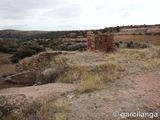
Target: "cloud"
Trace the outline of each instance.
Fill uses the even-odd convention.
[[[59,18],[65,18],[63,19],[68,18],[72,18],[80,16],[83,12],[83,9],[81,8],[82,7],[76,4],[68,4],[66,5],[62,5],[54,8],[45,13],[45,15],[52,17]]]
[[[109,6],[106,4],[98,4],[96,5],[95,5],[94,9],[96,10],[100,10],[105,8]]]
[[[138,10],[144,8],[142,6],[133,4],[129,4],[129,5],[122,6],[117,8],[114,8],[109,10],[110,14],[115,15],[119,15],[120,17],[124,17],[125,18],[133,14],[131,13],[134,12]]]
[[[22,29],[28,26],[29,25],[25,24],[23,25],[8,25],[2,26],[2,29]]]
[[[32,8],[34,8],[34,5],[32,1],[29,1],[25,2],[27,1],[18,0],[14,0],[14,2],[11,0],[1,0],[0,3],[0,7],[1,5],[0,10],[0,17],[6,19],[11,19],[15,20],[24,18],[26,17],[25,15],[26,11]]]
[[[116,8],[110,9],[111,12],[119,12],[130,11],[134,11],[140,9],[142,9],[144,7],[139,5],[134,4],[130,4],[128,5],[123,6]]]
[[[48,1],[44,0],[25,0],[27,1],[21,0],[1,0],[0,3],[1,8],[0,6],[0,8],[1,18],[10,19],[16,19],[14,20],[21,19],[25,19],[27,18],[36,16],[40,11],[44,10],[48,10],[52,8],[58,7],[61,3],[65,4],[67,3],[63,0],[46,0]]]
[[[36,19],[40,17],[42,18],[43,17],[61,18],[71,18],[76,17],[82,14],[82,10],[83,11],[80,5],[71,3],[64,0],[44,0],[29,0],[25,1],[19,0],[14,0],[14,2],[11,0],[1,0],[0,3],[0,18],[7,19],[17,20],[22,19],[26,19],[31,18]]]
[[[13,0],[1,0],[0,3],[0,7],[1,5],[0,9],[1,11],[16,12],[22,12],[23,11],[31,8],[34,7],[34,3],[31,1],[27,1],[17,0],[11,1]]]
[[[25,30],[61,30],[84,29],[95,29],[104,28],[108,26],[114,26],[140,24],[156,24],[160,21],[160,17],[158,15],[159,10],[160,12],[159,1],[157,0],[148,1],[144,0],[120,0],[122,1],[114,0],[91,0],[93,1],[85,0],[25,0],[0,0],[0,29],[9,29],[11,28]]]

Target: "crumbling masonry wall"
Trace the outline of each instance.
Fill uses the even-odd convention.
[[[95,51],[95,36],[93,32],[89,31],[88,33],[87,31],[87,50]]]
[[[115,50],[114,39],[113,40],[114,35],[104,34],[100,34],[94,35],[94,33],[90,31],[88,32],[87,33],[87,50],[95,51],[99,51],[106,52],[113,51]]]
[[[16,64],[15,69],[17,73],[23,72],[27,70],[36,70],[40,68],[41,66],[41,64],[46,63],[46,64],[50,62],[51,60],[51,59],[60,54],[62,54],[62,52],[56,51],[52,51],[50,52],[44,52],[34,56],[30,57],[31,58],[27,61],[29,62],[27,63],[23,60]]]

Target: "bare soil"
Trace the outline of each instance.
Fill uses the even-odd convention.
[[[69,101],[70,105],[66,113],[69,120],[121,120],[121,117],[113,117],[113,112],[116,111],[120,113],[123,112],[145,112],[154,113],[156,112],[160,114],[160,68],[150,69],[152,70],[146,70],[141,68],[136,65],[129,62],[120,63],[126,66],[128,71],[123,71],[117,80],[112,81],[106,84],[103,89],[89,93],[79,94],[75,93],[75,89],[77,88],[77,84],[59,83],[52,83],[38,86],[22,87],[16,87],[1,89],[0,92],[0,104],[11,107],[13,112],[20,112],[24,108],[26,108],[34,103],[34,102],[45,103],[45,101],[55,98],[61,97],[65,101]],[[75,64],[83,66],[91,66],[99,64],[103,64],[104,57],[102,53],[94,53],[94,57],[90,52],[85,52],[84,54],[82,53],[72,55],[72,54],[69,55],[70,61],[73,65]],[[137,118],[137,120],[145,120],[149,118]],[[126,118],[127,120],[130,119],[136,120],[136,118]],[[160,118],[154,118],[160,120]]]
[[[54,98],[59,96],[64,93],[70,92],[75,90],[76,86],[77,85],[72,84],[54,83],[49,83],[51,84],[47,84],[38,86],[22,87],[8,88],[0,90],[0,104],[4,105],[8,107],[12,107],[13,111],[15,112],[19,112],[24,108],[30,105],[34,102],[37,102],[42,103],[52,98],[54,99]]]
[[[77,86],[73,84],[53,83],[48,84],[39,86],[24,87],[14,88],[9,88],[0,90],[0,102],[3,103],[8,104],[12,107],[14,112],[19,112],[23,108],[28,106],[34,102],[43,102],[51,98],[59,97],[63,93],[65,93],[65,97],[62,98],[70,102],[69,111],[67,115],[69,119],[84,120],[120,120],[120,117],[113,117],[113,112],[118,111],[119,113],[124,112],[138,112],[136,111],[145,112],[151,112],[155,113],[156,112],[160,114],[160,88],[159,90],[160,84],[160,69],[152,69],[154,70],[142,71],[137,75],[137,73],[128,75],[123,74],[120,79],[111,82],[107,84],[103,90],[95,91],[95,92],[78,95],[73,92],[77,87]],[[149,118],[137,118],[137,120],[144,120]],[[128,120],[133,118],[127,118]],[[155,118],[159,120],[160,118]]]
[[[145,42],[155,45],[160,45],[160,36],[154,36],[140,35],[124,35],[120,36],[115,36],[114,39],[116,41],[121,41],[130,42],[131,41],[136,42],[140,42],[144,43]]]
[[[120,79],[112,82],[107,85],[105,89],[96,92],[73,97],[74,98],[67,98],[70,99],[71,103],[70,109],[73,110],[68,114],[70,115],[69,119],[84,120],[92,120],[90,119],[97,120],[119,120],[122,118],[118,117],[113,117],[113,112],[116,111],[120,113],[123,112],[150,112],[154,113],[156,112],[160,114],[160,88],[159,90],[160,84],[160,69],[153,69],[155,70],[151,70],[144,72],[142,71],[139,75],[133,74],[126,76],[124,76]],[[138,118],[136,119],[139,120],[145,120],[149,118]],[[127,118],[127,120],[129,119],[133,119],[135,120],[136,118]],[[154,118],[158,120],[160,119],[160,118]]]

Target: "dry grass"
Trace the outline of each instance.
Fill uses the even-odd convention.
[[[70,69],[70,70],[66,72],[62,75],[60,75],[56,81],[57,82],[70,83],[74,83],[74,82],[79,80],[80,78],[80,73],[81,75],[80,70],[76,69]]]
[[[81,79],[80,79],[81,81],[78,89],[76,90],[80,93],[89,92],[93,92],[95,90],[102,88],[103,86],[104,85],[113,80],[117,79],[121,70],[125,70],[124,67],[117,63],[111,61],[107,61],[109,62],[106,62],[106,64],[102,64],[98,66],[93,67],[85,72],[84,70],[81,75]]]
[[[38,55],[40,54],[35,54],[37,55],[33,55],[32,57],[27,57],[22,60],[19,62],[22,66],[23,69],[25,70],[29,70],[31,66],[31,64],[34,62],[32,61],[38,59]],[[44,63],[40,63],[44,66],[46,66],[42,64]]]
[[[23,69],[28,70],[30,65],[28,64],[32,63],[31,59],[33,59],[31,57],[27,57],[25,58],[21,61],[20,61],[23,66]]]
[[[112,80],[114,80],[118,77],[119,73],[120,70],[124,70],[124,69],[120,64],[113,61],[106,61],[105,56],[104,57],[101,53],[100,59],[99,57],[96,57],[96,59],[91,59],[87,61],[85,61],[86,57],[93,57],[95,56],[88,56],[87,52],[83,54],[80,54],[80,56],[75,56],[74,62],[73,63],[70,59],[62,60],[68,56],[58,56],[60,57],[56,58],[56,61],[59,61],[59,63],[66,63],[67,69],[56,81],[56,82],[75,83],[79,83],[79,86],[77,90],[78,93],[91,92],[98,89],[102,88],[103,85]],[[81,61],[81,64],[78,63],[78,61]],[[84,65],[82,61],[86,62],[84,63]],[[88,67],[88,62],[89,62],[89,66]],[[92,63],[94,65],[92,67]],[[96,56],[98,56],[97,53]],[[96,64],[94,64],[95,63],[96,61]],[[95,62],[93,63],[91,62]],[[87,66],[85,66],[86,64]],[[79,64],[76,64],[77,63]]]
[[[3,120],[20,120],[18,115],[12,114],[4,116],[0,116],[0,119]]]
[[[66,111],[68,107],[68,103],[67,102],[60,99],[55,100],[54,98],[53,100],[49,101],[43,105],[42,106],[40,109],[40,110],[37,111],[37,114],[38,118],[43,119],[53,119],[53,118],[57,120],[66,120],[67,118],[65,114],[65,110]]]
[[[134,66],[138,67],[142,69],[149,69],[160,66],[160,59],[159,61],[160,55],[160,48],[156,47],[149,47],[151,48],[141,49],[120,49],[116,51],[113,53],[108,53],[104,54],[100,53],[82,52],[76,53],[67,53],[57,56],[50,61],[47,66],[53,67],[55,68],[62,69],[63,71],[61,75],[54,81],[58,82],[71,83],[75,83],[79,84],[78,90],[76,91],[80,93],[91,92],[98,89],[102,88],[102,86],[106,84],[110,81],[117,80],[115,79],[119,78],[120,72],[122,75],[124,70],[125,72],[129,67]],[[25,65],[29,64],[30,58],[26,58],[23,62]],[[132,73],[136,72],[133,69]]]
[[[74,83],[79,83],[79,88],[78,86],[77,92],[82,93],[87,92],[91,92],[95,90],[99,89],[105,84],[112,80],[114,80],[119,76],[119,72],[123,70],[125,70],[125,68],[121,65],[120,64],[113,61],[108,61],[108,62],[101,64],[93,66],[86,66],[73,65],[69,64],[67,70],[55,81],[57,82]]]
[[[61,113],[59,113],[55,115],[55,120],[68,120],[68,118],[65,114]]]
[[[70,66],[70,69],[60,76],[57,80],[57,82],[74,83],[80,83],[77,91],[80,93],[89,92],[91,92],[100,88],[103,84],[104,83],[108,83],[106,82],[116,79],[118,75],[118,70],[122,68],[118,65],[116,65],[112,62],[105,65],[96,66],[92,67],[87,67],[81,66],[83,67],[77,66],[73,66],[75,67]],[[111,70],[106,70],[109,69]]]
[[[151,48],[141,49],[120,49],[113,53],[101,54],[100,53],[99,58],[97,53],[93,53],[97,55],[93,56],[95,55],[86,56],[88,55],[87,53],[81,54],[80,54],[78,58],[78,54],[73,57],[75,59],[66,59],[66,61],[63,60],[63,54],[60,59],[59,57],[57,60],[60,63],[66,63],[67,69],[56,81],[58,82],[73,83],[80,83],[78,89],[76,90],[80,93],[91,92],[95,90],[99,89],[108,82],[116,79],[119,78],[120,73],[122,73],[128,69],[128,67],[134,66],[138,67],[142,69],[149,69],[160,66],[160,48],[156,47],[149,47]],[[90,58],[90,60],[86,61],[85,58]],[[133,69],[132,73],[136,72]],[[65,59],[67,57],[65,56],[64,56]],[[82,63],[85,62],[84,64]]]
[[[93,76],[87,73],[85,74],[83,74],[82,79],[83,79],[79,86],[77,90],[77,92],[82,93],[89,92],[93,92],[95,90],[99,89],[101,87],[102,83],[102,79],[99,75],[95,75]]]
[[[133,64],[136,63],[140,65],[141,67],[144,66],[145,63],[148,67],[146,68],[150,68],[155,67],[159,65],[160,53],[160,48],[156,47],[150,47],[152,48],[140,49],[121,49],[115,52],[116,53],[107,54],[107,58],[108,60],[112,60],[116,62],[129,62]]]
[[[121,73],[122,75],[124,70],[125,71],[130,67],[135,67],[136,69],[134,69],[130,68],[129,70],[133,69],[133,71],[129,71],[128,74],[135,73],[136,73],[137,67],[138,68],[143,69],[151,69],[160,66],[160,48],[156,47],[149,47],[151,48],[141,49],[118,49],[120,50],[113,52],[115,53],[99,54],[95,53],[91,54],[86,52],[84,54],[82,53],[77,53],[61,55],[55,57],[50,63],[50,67],[63,67],[64,69],[63,74],[60,75],[56,80],[56,82],[73,83],[79,84],[77,89],[76,92],[81,94],[89,92],[93,92],[102,88],[107,85],[108,82],[116,80],[119,76]],[[41,120],[42,119],[68,120],[68,118],[66,114],[68,110],[69,103],[68,102],[61,99],[54,99],[52,100],[47,102],[36,110],[34,106],[34,110],[31,115],[34,117]],[[16,118],[14,115],[12,116],[8,116],[8,119],[6,116],[6,120],[9,119],[8,120]],[[108,98],[104,98],[106,102],[111,100]],[[30,108],[28,113],[30,113],[29,111],[33,111]],[[90,56],[87,55],[90,54]],[[77,55],[80,54],[79,56]],[[85,62],[84,64],[82,63]]]
[[[66,112],[68,108],[69,103],[61,99],[56,98],[58,99],[52,98],[54,99],[52,99],[48,101],[43,104],[35,102],[34,102],[26,108],[24,109],[23,109],[22,113],[18,114],[15,114],[13,113],[1,116],[0,116],[2,120],[53,120],[51,119],[58,120],[67,120]]]

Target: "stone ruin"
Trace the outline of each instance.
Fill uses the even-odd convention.
[[[114,51],[115,50],[114,39],[113,40],[114,35],[112,34],[101,34],[103,33],[95,35],[92,31],[88,31],[90,32],[87,32],[87,50],[94,51],[110,52]]]
[[[48,63],[49,62],[56,56],[60,54],[62,54],[62,52],[57,51],[53,51],[49,52],[45,52],[41,53],[37,56],[32,56],[32,60],[31,58],[29,64],[27,64],[27,66],[22,65],[24,64],[24,61],[23,60],[16,64],[15,69],[15,70],[17,73],[21,72],[26,71],[26,67],[28,71],[29,70],[36,70],[40,68],[40,64],[44,62]]]
[[[23,60],[18,63],[15,67],[16,67],[16,70],[17,74],[6,77],[5,81],[12,83],[19,84],[26,86],[30,86],[36,84],[42,84],[42,82],[40,83],[39,81],[41,80],[36,81],[36,79],[40,79],[36,77],[40,76],[44,79],[44,83],[46,79],[46,81],[50,81],[50,79],[52,79],[57,75],[59,71],[55,69],[47,69],[39,73],[39,70],[41,66],[40,66],[42,62],[49,63],[52,59],[53,58],[58,55],[63,53],[61,52],[56,51],[52,51],[50,52],[44,52],[34,56],[32,56],[27,65],[27,66],[23,64],[24,62]]]

